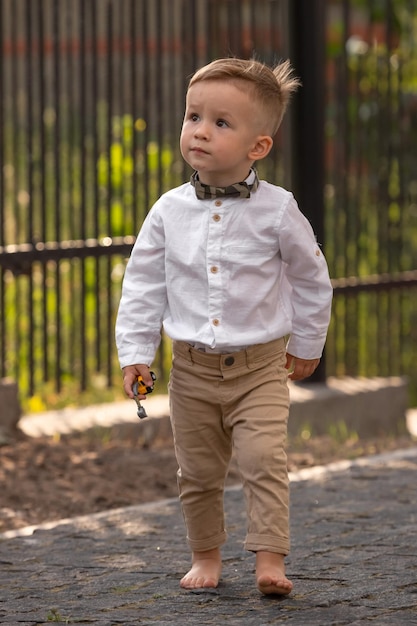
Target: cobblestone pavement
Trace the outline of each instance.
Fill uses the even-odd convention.
[[[206,624],[246,626],[264,626],[268,624],[290,624],[294,626],[405,625],[417,624],[417,520],[416,493],[417,448],[302,472],[292,476],[292,502],[291,519],[293,547],[286,571],[295,584],[292,595],[280,599],[261,596],[254,585],[254,557],[242,549],[245,527],[244,506],[241,489],[227,490],[226,503],[229,538],[224,550],[224,571],[218,589],[195,592],[180,590],[179,580],[187,568],[189,559],[178,501],[172,500],[63,521],[52,526],[7,533],[0,537],[0,624],[11,626],[31,626],[56,622],[105,626],[146,624],[198,626]]]

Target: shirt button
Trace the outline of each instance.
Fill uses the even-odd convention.
[[[315,253],[317,255],[315,256],[320,256],[320,250],[317,249]]]
[[[210,269],[211,273],[217,273],[218,271],[218,267],[216,266],[212,266]]]
[[[222,206],[222,201],[218,199],[215,202],[215,206],[219,207]]]
[[[214,326],[218,326],[220,323],[219,319],[216,318],[212,320],[212,323]]]
[[[213,220],[217,222],[219,222],[221,220],[221,216],[218,214],[214,214],[213,216]]]

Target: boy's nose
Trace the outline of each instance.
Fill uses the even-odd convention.
[[[209,133],[208,131],[207,124],[203,123],[201,123],[196,126],[194,133],[196,137],[201,138],[207,138]]]

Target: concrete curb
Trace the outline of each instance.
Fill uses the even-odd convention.
[[[375,378],[329,378],[326,384],[289,384],[291,402],[289,424],[288,430],[291,435],[296,435],[307,429],[311,435],[326,434],[342,426],[362,437],[405,433],[414,418],[407,413],[408,400],[406,379],[401,377]],[[30,437],[52,436],[58,433],[65,434],[97,427],[107,428],[123,424],[128,425],[135,436],[142,438],[145,445],[151,445],[157,436],[169,436],[170,432],[168,395],[155,394],[148,397],[144,402],[149,418],[140,421],[137,417],[135,403],[130,400],[75,409],[71,408],[24,416],[19,420],[19,428]]]

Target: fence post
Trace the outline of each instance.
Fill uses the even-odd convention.
[[[4,445],[10,443],[16,436],[17,432],[17,425],[21,415],[21,410],[18,393],[18,387],[17,383],[7,378],[0,378],[0,445]]]
[[[325,91],[325,0],[288,0],[289,38],[290,60],[302,82],[302,86],[294,98],[291,108],[291,187],[301,209],[312,225],[319,243],[324,244],[324,189],[325,177],[324,122],[326,98]],[[319,366],[308,382],[324,382],[326,377],[325,372],[325,359],[324,354]]]

